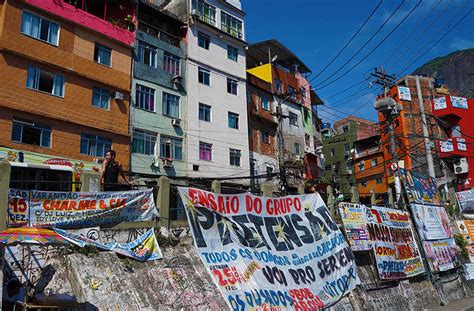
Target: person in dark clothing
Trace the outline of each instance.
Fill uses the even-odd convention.
[[[114,150],[108,150],[105,155],[104,161],[102,165],[101,176],[100,180],[103,187],[103,191],[119,191],[124,189],[118,182],[118,178],[120,174],[124,180],[130,185],[131,183],[124,173],[121,165],[119,162],[115,161],[116,153]]]

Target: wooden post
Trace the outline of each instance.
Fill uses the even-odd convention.
[[[371,205],[374,206],[376,205],[376,197],[374,188],[371,188],[370,192],[371,194]]]
[[[213,192],[217,193],[221,193],[221,182],[217,180],[214,180],[212,183],[212,188]]]
[[[351,199],[351,203],[360,203],[358,188],[356,186],[352,186],[351,189],[351,195],[352,193]]]
[[[272,197],[273,195],[273,184],[271,183],[265,182],[267,183],[263,183],[261,187],[262,191],[262,195],[266,197]]]
[[[300,195],[305,193],[305,185],[306,184],[302,183],[298,185],[298,194],[300,194]]]
[[[388,188],[388,199],[389,205],[390,207],[394,207],[394,203],[393,192],[391,188]]]
[[[158,180],[158,184],[159,188],[157,197],[156,201],[156,205],[159,210],[160,219],[163,219],[167,224],[169,230],[170,220],[170,198],[171,186],[169,178],[165,176],[161,176]]]
[[[81,175],[81,190],[79,191],[86,192],[99,192],[100,190],[100,173],[93,171],[83,171]]]
[[[8,195],[10,180],[11,166],[9,162],[5,159],[0,162],[0,231],[6,230],[7,224],[7,219],[8,215],[7,211],[8,207]],[[5,246],[2,245],[0,248],[1,267],[0,276],[0,281],[2,285],[3,283],[4,276],[3,273],[4,263]],[[3,297],[3,285],[0,289],[0,296]],[[0,298],[0,305],[4,301]]]
[[[329,185],[328,185],[326,190],[327,194],[327,206],[329,210],[331,216],[334,220],[335,214],[335,210],[334,197],[333,188]]]

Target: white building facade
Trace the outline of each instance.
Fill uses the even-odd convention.
[[[188,31],[187,60],[186,58],[187,71],[186,86],[188,99],[186,112],[187,116],[186,134],[187,142],[187,176],[192,177],[240,177],[249,176],[249,153],[246,90],[246,71],[244,23],[243,18],[244,14],[240,6],[240,1],[208,0],[190,0],[191,16]]]

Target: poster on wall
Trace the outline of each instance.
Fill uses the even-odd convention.
[[[448,239],[433,241],[423,241],[423,245],[426,257],[429,263],[431,270],[439,272],[442,271],[446,271],[455,267],[455,263],[457,259],[456,243],[452,238]]]
[[[467,98],[460,97],[454,96],[450,96],[450,98],[453,108],[455,108],[468,109],[468,105]]]
[[[441,97],[433,100],[434,104],[434,110],[437,110],[446,109],[447,107],[446,97]]]
[[[468,243],[469,244],[473,244],[474,246],[474,220],[457,220],[456,223],[459,230],[461,234]]]
[[[450,227],[449,222],[448,216],[444,207],[440,206],[435,206],[416,204],[410,204],[411,209],[412,209],[415,221],[422,240],[435,240],[452,238],[452,231]]]
[[[465,276],[465,278],[468,280],[474,280],[474,263],[466,263],[463,265]]]
[[[365,206],[359,204],[349,203],[344,203],[339,203],[340,213],[343,220],[344,228],[345,229],[347,238],[353,251],[364,251],[372,249],[371,243],[368,236],[367,229],[366,213],[367,209]]]
[[[7,212],[8,214],[7,224],[9,227],[20,226],[24,226],[28,225],[29,207],[29,191],[27,190],[13,189],[9,189],[8,194],[8,203],[9,203]]]
[[[369,208],[367,215],[367,227],[369,238],[372,242],[378,271],[381,279],[393,280],[415,276],[425,271],[421,257],[412,230],[409,214],[400,210],[378,207]]]
[[[399,99],[405,101],[411,101],[411,95],[409,87],[399,86],[398,87],[397,86],[398,90]]]
[[[433,178],[414,172],[409,171],[404,169],[400,169],[400,171],[405,189],[410,203],[414,203],[421,204],[425,203],[436,204],[440,204],[440,199],[439,195],[437,191],[436,182]]]
[[[111,225],[123,222],[142,221],[152,220],[157,216],[157,212],[153,198],[153,189],[117,192],[52,192],[31,190],[26,193],[11,189],[10,191],[12,200],[9,204],[9,219],[24,219],[26,216],[28,225],[42,227],[55,227],[63,229],[69,229],[86,228],[104,225]],[[25,204],[18,199],[25,199]],[[23,198],[26,194],[27,199]],[[13,226],[17,223],[12,222]]]
[[[338,226],[332,219],[324,203],[319,194],[313,194],[273,198],[256,196],[247,193],[234,195],[217,194],[194,188],[179,187],[179,193],[184,203],[195,246],[200,257],[211,277],[232,310],[251,310],[322,309],[330,306],[355,288],[357,280],[354,258],[351,250]]]
[[[474,190],[470,189],[472,190],[460,191],[462,192],[456,192],[456,196],[458,201],[461,212],[474,212]]]
[[[440,152],[452,152],[454,149],[453,143],[452,139],[445,139],[447,140],[443,140],[439,141],[440,145]]]

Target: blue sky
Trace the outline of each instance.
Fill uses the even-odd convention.
[[[384,65],[387,72],[399,76],[410,73],[419,66],[436,57],[443,56],[460,49],[474,48],[474,11],[467,15],[465,19],[428,52],[423,54],[467,13],[474,7],[474,0],[423,0],[404,21],[374,52],[348,73],[344,73],[359,62],[391,32],[420,1],[416,0],[384,0],[375,13],[351,43],[331,65],[317,77],[316,75],[340,50],[360,27],[372,11],[381,1],[375,0],[242,0],[243,9],[247,14],[245,19],[247,42],[252,43],[273,38],[278,40],[296,54],[314,72],[308,79],[315,78],[311,83],[326,104],[319,110],[324,122],[333,122],[350,114],[374,120],[376,116],[372,100],[380,90],[378,87],[368,88],[368,82],[363,82],[375,68]],[[400,7],[380,31],[355,58],[346,65],[333,77],[322,83],[337,70],[359,50],[402,2]],[[326,85],[341,75],[343,77],[326,87]],[[355,86],[342,93],[340,91]]]

